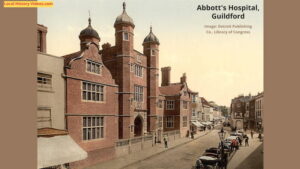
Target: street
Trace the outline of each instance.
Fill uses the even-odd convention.
[[[212,132],[198,139],[186,144],[171,150],[164,152],[149,159],[147,159],[129,166],[124,169],[191,169],[194,164],[195,166],[196,159],[203,154],[204,150],[211,147],[217,147],[217,146],[220,141],[218,134],[219,130],[213,130]]]

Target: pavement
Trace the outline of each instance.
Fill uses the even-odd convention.
[[[205,132],[201,132],[194,135],[194,139],[188,138],[186,137],[175,140],[171,142],[168,142],[168,148],[165,148],[163,143],[159,144],[156,144],[156,146],[146,149],[142,151],[119,157],[115,159],[97,164],[93,166],[88,167],[85,169],[123,169],[130,166],[134,165],[134,164],[142,162],[155,156],[157,156],[165,152],[181,146],[200,139],[200,138],[205,136],[209,134],[209,133],[214,130],[206,130]]]
[[[174,141],[168,143],[169,148],[164,148],[164,144],[157,144],[153,147],[145,150],[127,155],[86,168],[87,169],[190,169],[194,166],[196,161],[203,153],[207,148],[213,147],[217,147],[219,143],[219,137],[218,135],[219,129],[216,128],[216,130],[210,130],[196,134],[194,139],[188,138],[181,138]],[[249,147],[241,146],[239,150],[235,152],[230,158],[230,160],[227,169],[263,169],[263,146],[261,141],[257,138],[258,134],[255,134],[252,140],[249,133]]]
[[[258,134],[254,134],[254,136],[252,140],[249,134],[248,136],[249,138],[249,146],[246,146],[245,148],[244,144],[235,154],[229,162],[228,166],[226,167],[229,169],[263,169],[263,143],[259,141],[258,136]]]

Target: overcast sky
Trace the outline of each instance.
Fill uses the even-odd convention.
[[[187,75],[188,86],[210,101],[215,101],[217,104],[229,106],[232,98],[240,94],[255,94],[263,90],[263,4],[262,0],[151,0],[126,0],[128,15],[132,17],[136,26],[134,30],[134,48],[142,52],[142,41],[149,32],[149,27],[152,23],[154,34],[160,39],[160,52],[159,67],[171,66],[171,82],[179,82],[181,75],[185,72]],[[90,9],[93,29],[96,29],[101,39],[101,44],[108,42],[114,45],[114,29],[113,25],[116,18],[122,11],[122,4],[123,0],[54,0],[54,8],[38,8],[38,23],[48,27],[47,42],[47,52],[54,55],[60,56],[74,52],[80,49],[78,36],[81,30],[87,27],[88,23],[88,12]],[[236,4],[234,5],[258,4],[260,12],[245,12],[245,20],[215,20],[211,19],[212,12],[205,12],[197,11],[197,6],[203,4],[217,5]],[[205,33],[204,25],[208,24],[241,24],[252,25],[251,35],[210,35]]]

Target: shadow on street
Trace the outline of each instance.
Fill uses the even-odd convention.
[[[257,149],[250,154],[239,166],[234,169],[263,169],[263,152],[262,154],[263,148],[263,144],[261,144],[261,145],[257,147]]]

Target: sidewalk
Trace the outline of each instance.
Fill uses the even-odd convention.
[[[169,148],[165,148],[163,143],[159,144],[151,148],[143,150],[144,151],[137,152],[117,158],[112,160],[97,164],[93,166],[86,168],[87,169],[119,169],[124,168],[128,166],[150,158],[154,156],[169,150],[188,143],[192,141],[200,138],[205,135],[206,135],[212,131],[213,130],[207,130],[209,131],[202,132],[195,135],[194,134],[194,139],[188,138],[186,137],[178,139],[172,142],[169,142],[168,145]]]
[[[227,168],[230,169],[236,169],[240,168],[245,169],[262,169],[263,158],[263,154],[262,152],[263,148],[262,144],[257,137],[258,137],[258,134],[254,134],[254,135],[253,139],[249,138],[249,146],[245,147],[244,144],[240,148],[234,155],[231,160],[230,160]]]

